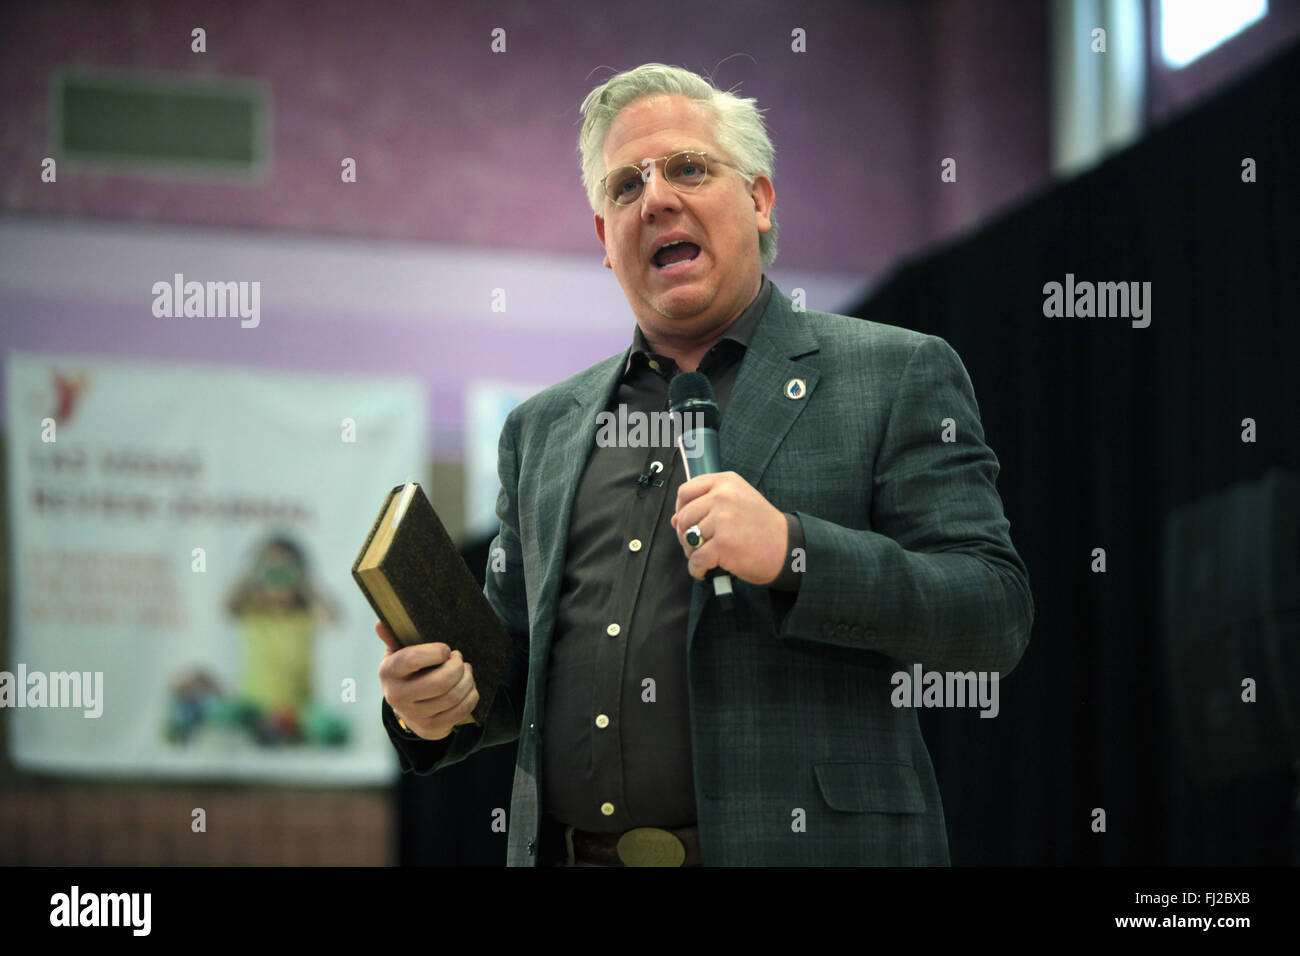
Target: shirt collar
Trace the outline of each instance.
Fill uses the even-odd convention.
[[[750,304],[731,325],[719,340],[730,339],[747,349],[749,343],[760,318],[766,310],[771,294],[772,287],[768,278],[763,274],[758,294]],[[635,328],[632,346],[624,371],[625,375],[631,370],[634,358],[640,354],[647,362],[654,354],[650,348],[638,323]]]

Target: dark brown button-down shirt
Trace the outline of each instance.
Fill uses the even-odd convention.
[[[670,521],[685,473],[670,429],[647,427],[641,437],[630,427],[621,435],[618,422],[661,422],[668,409],[669,380],[679,371],[674,360],[651,352],[638,326],[623,378],[608,404],[610,428],[597,438],[574,500],[549,665],[546,712],[543,719],[543,810],[559,821],[584,830],[613,833],[640,826],[679,827],[696,822],[691,750],[686,641],[692,582],[684,554]],[[750,340],[771,296],[771,283],[764,277],[757,297],[704,356],[698,370],[709,377],[722,415]],[[802,528],[795,515],[787,514],[788,549],[803,546]],[[797,590],[800,577],[788,564],[772,588]]]

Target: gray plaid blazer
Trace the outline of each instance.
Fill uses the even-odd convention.
[[[985,440],[971,383],[959,357],[943,339],[850,317],[794,309],[775,287],[740,367],[720,430],[721,458],[780,510],[798,513],[805,536],[805,570],[798,593],[785,594],[735,580],[734,624],[728,626],[702,582],[695,583],[688,628],[691,730],[701,852],[704,865],[946,865],[950,862],[940,792],[914,709],[891,705],[891,675],[919,661],[926,670],[1011,672],[1027,645],[1034,611],[1026,569],[1012,544],[995,482],[1000,466]],[[519,739],[508,832],[508,865],[537,865],[542,722],[546,711],[547,667],[571,508],[597,429],[597,414],[605,409],[626,364],[624,351],[542,392],[511,411],[499,440],[499,518],[505,571],[489,572],[485,592],[516,642],[508,676],[483,726],[461,728],[443,742],[409,742],[389,728],[405,769],[428,774],[486,747]],[[802,397],[787,397],[790,380],[804,381]],[[955,425],[956,441],[942,441],[946,418]]]

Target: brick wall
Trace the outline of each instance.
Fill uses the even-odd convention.
[[[382,866],[396,863],[394,798],[389,790],[320,791],[252,788],[116,785],[51,783],[14,786],[10,777],[0,792],[0,865],[141,865]],[[206,810],[206,832],[192,832],[193,809]]]

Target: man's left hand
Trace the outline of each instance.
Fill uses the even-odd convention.
[[[729,471],[698,476],[682,484],[677,492],[676,511],[671,521],[688,560],[688,570],[693,578],[703,580],[707,571],[717,566],[748,583],[764,586],[776,579],[783,568],[787,543],[787,518],[737,473]],[[704,541],[699,547],[692,547],[686,542],[685,531],[697,525]]]

